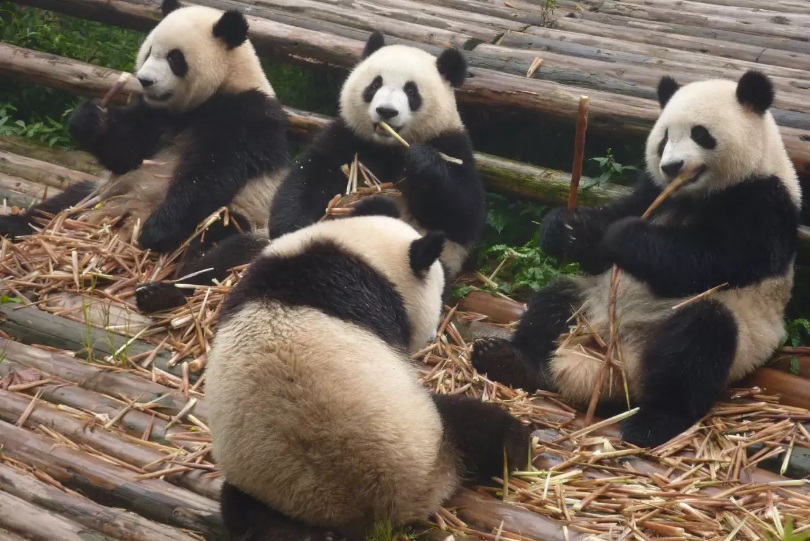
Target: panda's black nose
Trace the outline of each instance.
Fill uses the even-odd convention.
[[[663,164],[661,164],[661,168],[663,172],[672,177],[676,176],[683,169],[684,163],[683,159],[678,161],[674,161]]]
[[[390,119],[398,115],[398,111],[392,108],[380,106],[376,108],[376,112],[380,115],[381,118],[386,119]]]
[[[155,81],[154,80],[143,77],[138,77],[138,79],[141,84],[143,88],[147,88],[153,85]]]

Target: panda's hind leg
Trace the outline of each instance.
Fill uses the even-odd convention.
[[[482,482],[489,482],[493,476],[503,475],[504,451],[509,469],[524,469],[528,461],[529,429],[525,427],[514,417],[494,404],[487,404],[478,399],[457,395],[433,395],[434,401],[440,414],[445,432],[460,455],[465,469],[464,476]]]
[[[639,411],[622,423],[622,439],[640,446],[651,447],[664,443],[688,428],[706,414],[724,390],[737,347],[737,324],[732,314],[726,307],[714,300],[700,300],[681,308],[667,319],[657,324],[642,352],[640,362],[641,391],[638,402]]]
[[[337,538],[332,532],[298,521],[268,507],[229,482],[225,481],[222,488],[220,504],[223,521],[231,539],[241,541],[332,541]]]
[[[474,343],[471,361],[477,371],[496,381],[529,391],[540,389],[554,390],[549,378],[548,367],[552,353],[556,348],[559,337],[567,329],[568,321],[581,303],[581,293],[577,284],[571,279],[563,278],[553,282],[533,296],[529,301],[527,310],[521,319],[511,340],[501,339],[480,339]]]
[[[59,194],[42,201],[32,207],[24,214],[0,216],[0,237],[16,238],[34,233],[33,225],[35,217],[43,213],[54,215],[77,204],[90,195],[96,189],[96,183],[91,181],[86,181],[69,186]]]

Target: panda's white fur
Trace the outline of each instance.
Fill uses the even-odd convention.
[[[603,400],[625,404],[626,392],[641,411],[623,423],[623,437],[641,445],[657,445],[687,428],[705,414],[729,382],[738,381],[768,360],[784,336],[784,313],[792,291],[801,188],[769,108],[773,99],[773,87],[764,75],[748,71],[738,82],[715,80],[697,82],[681,87],[671,78],[662,78],[658,92],[663,109],[646,142],[646,175],[627,198],[605,207],[579,209],[572,215],[556,209],[543,221],[541,246],[549,254],[569,256],[595,275],[558,281],[534,296],[511,342],[493,340],[477,343],[472,360],[477,369],[514,385],[555,389],[575,405],[588,405],[604,361],[594,353],[610,341],[609,313],[613,263],[621,269],[616,308],[621,370],[613,366],[601,389]],[[688,183],[659,207],[646,222],[639,217],[659,193],[678,175],[693,174]],[[557,338],[572,326],[575,311],[588,323],[573,337]]]
[[[340,95],[340,114],[354,133],[368,140],[383,144],[400,145],[388,132],[376,127],[381,120],[387,121],[407,142],[416,143],[428,141],[447,131],[453,130],[460,131],[464,129],[457,107],[454,90],[450,83],[435,69],[436,57],[418,48],[402,45],[391,45],[379,49],[362,62],[352,71],[342,87]],[[417,111],[411,110],[404,85],[414,82],[420,93],[429,97]],[[363,90],[378,76],[382,77],[382,85],[376,92],[371,102],[366,103],[363,98]],[[396,110],[398,114],[392,119],[383,119],[376,110],[381,107]]]
[[[527,439],[519,435],[519,423],[495,406],[460,397],[433,397],[423,385],[409,355],[433,338],[441,317],[444,272],[439,262],[441,235],[423,235],[390,213],[385,216],[359,216],[315,224],[273,240],[253,262],[228,299],[210,353],[205,379],[214,456],[227,481],[222,500],[224,520],[233,536],[249,530],[258,539],[296,539],[298,534],[280,532],[300,523],[360,539],[379,521],[388,520],[395,526],[424,519],[456,491],[470,464],[481,471],[501,472],[503,448],[509,449],[510,459],[524,455]],[[232,502],[234,487],[248,500],[261,502],[268,517],[251,515],[243,504]],[[407,321],[401,332],[387,326],[395,312]],[[477,416],[479,424],[468,428],[469,416]],[[419,256],[429,244],[429,256]]]

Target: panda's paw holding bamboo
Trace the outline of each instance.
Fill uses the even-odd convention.
[[[442,158],[438,150],[431,146],[426,144],[412,144],[405,152],[405,169],[408,180],[407,183],[408,187],[418,187],[435,192],[438,187],[435,182],[446,177],[446,162]]]
[[[95,99],[84,101],[75,108],[70,116],[68,124],[70,134],[74,138],[81,144],[86,145],[92,144],[105,134],[107,114],[100,106],[100,100]]]
[[[569,214],[565,208],[557,207],[548,213],[541,223],[539,245],[543,252],[553,257],[561,257],[568,252],[578,239],[583,237],[582,233],[584,226],[581,213],[577,210]]]
[[[603,249],[608,256],[614,259],[624,253],[638,249],[639,245],[638,241],[639,237],[644,235],[649,231],[650,224],[638,217],[628,217],[619,220],[610,225],[607,230],[603,239],[602,244]]]
[[[178,288],[172,284],[163,282],[147,282],[137,286],[135,291],[136,303],[140,312],[147,314],[166,311],[182,306],[186,303],[187,298],[182,289]]]
[[[475,341],[473,347],[471,355],[471,362],[473,366],[480,374],[484,374],[489,379],[512,387],[530,390],[532,378],[528,367],[521,357],[521,353],[509,340],[501,338],[484,338]]]

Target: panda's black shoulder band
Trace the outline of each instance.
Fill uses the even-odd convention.
[[[394,201],[384,196],[374,196],[361,199],[354,208],[351,216],[386,216],[399,219],[401,215],[399,209]]]

